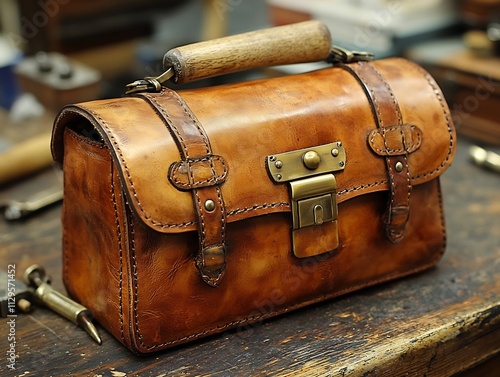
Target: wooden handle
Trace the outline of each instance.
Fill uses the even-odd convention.
[[[53,160],[50,148],[51,133],[45,133],[38,136],[34,137],[14,146],[6,151],[0,154],[0,185],[16,179],[38,171],[48,167],[52,164]]]
[[[260,30],[179,47],[168,51],[164,57],[165,70],[173,66],[175,73],[173,80],[176,83],[185,83],[201,79],[248,69],[279,65],[320,61],[328,57],[331,47],[331,37],[328,28],[322,23],[318,21],[308,21],[300,23]]]

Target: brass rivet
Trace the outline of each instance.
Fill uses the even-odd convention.
[[[269,159],[272,163],[273,162],[276,160],[276,156],[272,155],[274,156],[270,156]]]
[[[404,167],[402,162],[398,161],[395,165],[395,169],[397,172],[401,172],[402,171]]]
[[[342,144],[340,141],[336,143],[339,148],[340,146],[341,148]]]
[[[281,174],[277,174],[276,177],[276,178],[278,181],[282,179],[282,175]]]
[[[215,208],[215,202],[213,200],[209,199],[205,201],[205,209],[208,211],[213,211]]]
[[[345,162],[344,161],[340,161],[339,163],[339,167],[343,168],[345,164]]]
[[[307,151],[303,156],[303,162],[306,167],[311,170],[312,170],[316,169],[319,165],[321,161],[321,158],[317,152],[313,151]]]
[[[283,162],[280,160],[279,160],[275,162],[275,166],[277,169],[281,169],[283,166]]]
[[[333,157],[337,157],[339,154],[339,150],[335,148],[333,149],[332,149],[331,153]]]

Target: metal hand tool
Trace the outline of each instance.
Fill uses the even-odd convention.
[[[34,294],[35,298],[46,306],[72,322],[86,330],[93,339],[100,345],[102,342],[98,331],[92,322],[92,315],[88,309],[65,296],[52,288],[46,279],[45,269],[38,265],[32,265],[24,272],[23,279],[27,285],[36,288]]]
[[[3,269],[0,269],[0,317],[5,317],[13,315],[17,315],[19,311],[24,312],[29,312],[31,309],[31,302],[33,298],[33,292],[21,281],[15,279],[13,270],[4,271]]]
[[[6,220],[11,221],[21,219],[35,212],[62,200],[63,196],[63,189],[57,189],[59,190],[38,194],[34,197],[25,201],[10,200],[2,205],[0,203],[0,207]]]

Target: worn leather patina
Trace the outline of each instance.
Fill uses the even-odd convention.
[[[421,271],[435,265],[444,251],[446,238],[439,177],[451,164],[455,150],[455,133],[448,108],[434,80],[417,65],[397,57],[368,63],[356,63],[295,75],[194,90],[171,91],[84,103],[63,108],[55,123],[52,148],[55,160],[64,166],[63,240],[63,278],[69,294],[91,310],[100,323],[133,352],[148,353],[252,323],[361,288]],[[265,164],[267,156],[340,141],[345,146],[346,162],[343,170],[335,173],[338,210],[338,247],[316,256],[298,259],[292,252],[292,221],[289,185],[272,180]],[[300,244],[321,243],[330,228],[312,227],[301,235]]]

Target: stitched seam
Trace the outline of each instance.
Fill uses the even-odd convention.
[[[389,84],[386,80],[384,76],[372,65],[365,65],[371,68],[383,83],[390,95],[393,102],[398,119],[398,125],[402,126],[402,115],[398,104],[392,89]],[[391,159],[386,156],[390,175],[391,193],[391,197],[389,211],[387,211],[387,222],[390,226],[393,220],[393,215],[392,210],[394,203],[396,187],[394,180],[394,173],[392,167]],[[411,180],[410,175],[407,155],[402,156],[404,161],[406,173],[407,186],[406,199],[406,207],[410,208],[409,207],[411,191]],[[403,133],[400,127],[400,134],[403,142],[403,146],[405,146],[405,141]],[[385,129],[384,131],[384,144],[388,150],[385,138]],[[400,235],[401,231],[396,233]],[[393,230],[390,230],[392,234]]]
[[[209,157],[205,157],[201,159],[192,159],[189,161],[182,161],[174,163],[174,166],[172,174],[172,182],[176,184],[177,186],[187,188],[194,188],[206,184],[216,184],[224,180],[227,175],[228,170],[226,165],[224,159],[219,156],[213,156]],[[214,160],[220,161],[223,167],[223,171],[221,175],[219,175],[212,169],[213,174],[212,178],[200,181],[194,181],[192,184],[181,181],[177,176],[183,162],[187,162],[189,166],[189,170],[191,170],[191,164],[194,163],[210,161],[213,166],[212,158]]]
[[[151,218],[145,211],[143,207],[142,203],[139,198],[127,164],[126,163],[123,154],[119,145],[111,131],[111,130],[107,122],[98,114],[92,110],[82,105],[80,105],[81,108],[86,110],[86,111],[94,116],[94,118],[98,120],[101,125],[107,132],[106,132],[111,142],[115,147],[118,156],[122,162],[126,173],[127,179],[130,183],[131,188],[133,196],[135,197],[140,210],[143,214],[145,219],[150,222],[153,226],[157,227],[166,228],[172,228],[185,227],[190,225],[195,222],[189,222],[181,224],[165,224],[156,221]]]
[[[105,144],[95,141],[89,139],[81,135],[75,131],[71,129],[68,129],[68,132],[71,137],[91,146],[100,148],[101,149],[107,149],[107,147]]]
[[[417,142],[410,145],[410,148],[407,147],[406,142],[402,128],[403,124],[402,125],[396,126],[386,127],[385,130],[388,131],[399,131],[401,135],[403,142],[403,148],[399,149],[392,149],[384,150],[377,147],[374,141],[377,135],[380,135],[380,130],[375,129],[370,138],[369,141],[375,151],[381,154],[391,153],[413,152],[420,146],[421,142],[421,133],[417,131],[417,127],[414,125],[410,125],[410,130],[416,131],[417,137]]]
[[[200,242],[202,249],[205,245],[205,238],[206,234],[205,229],[205,219],[200,197],[198,192],[195,188],[192,193],[194,196],[196,205],[198,209],[197,211],[200,223],[199,224],[199,232]],[[203,136],[203,135],[195,121],[182,103],[177,95],[175,95],[175,99],[182,108],[184,112],[192,121],[202,137],[203,141],[204,139],[206,153],[209,154],[210,152],[209,148]],[[190,183],[194,183],[194,177],[192,169],[188,169],[188,173],[190,178]]]
[[[414,130],[417,136],[417,141],[416,143],[412,143],[412,148],[408,148],[408,152],[412,152],[416,150],[420,147],[422,140],[422,135],[420,131],[415,125],[411,125],[410,128],[413,132]]]
[[[375,107],[377,118],[378,127],[382,132],[382,136],[385,147],[387,151],[389,148],[386,141],[385,132],[386,132],[383,121],[380,111],[380,107],[378,102],[377,97],[371,86],[364,80],[357,71],[358,76],[363,80],[365,85],[369,90],[371,94],[372,100]],[[386,212],[387,214],[386,223],[392,223],[392,214],[390,210],[393,207],[395,195],[395,191],[394,176],[392,168],[391,158],[388,156],[386,156],[386,162],[388,169],[389,173],[390,195],[390,200],[388,204],[389,208]],[[365,67],[370,67],[375,73],[379,73],[374,70],[372,66],[368,64],[361,65]],[[382,79],[384,81],[384,85],[387,83]]]
[[[364,185],[357,186],[353,188],[349,189],[342,190],[338,192],[337,193],[338,196],[340,196],[351,192],[360,190],[364,189],[381,185],[387,184],[389,182],[386,180],[382,180],[384,181],[379,181]]]
[[[389,84],[385,78],[375,66],[368,64],[366,66],[371,68],[379,78],[384,84],[391,97],[392,100],[398,117],[398,124],[402,126],[402,115],[396,98]]]
[[[441,258],[445,251],[447,242],[446,229],[445,217],[444,213],[443,202],[442,192],[440,182],[438,177],[438,181],[437,183],[438,187],[439,205],[441,224],[442,230],[441,230],[443,238],[442,248],[440,253],[436,259],[436,262]]]
[[[122,235],[120,227],[118,211],[116,198],[115,191],[115,186],[113,176],[113,163],[110,164],[111,188],[111,195],[113,206],[115,218],[115,222],[117,234],[118,247],[119,257],[119,266],[120,264],[119,273],[119,316],[121,338],[125,342],[124,330],[123,309],[123,256],[122,239]]]
[[[223,201],[221,190],[219,186],[216,186],[216,190],[220,207],[221,209],[221,242],[224,246],[225,242],[226,224],[226,218],[224,200]]]
[[[138,311],[138,285],[137,262],[135,250],[135,232],[132,219],[130,219],[129,223],[131,239],[131,247],[132,267],[132,271],[134,286],[134,295],[133,302],[134,318],[135,326],[137,334],[137,337],[142,345],[145,346],[142,335],[139,328]]]
[[[167,128],[171,129],[174,133],[181,144],[182,152],[184,154],[183,158],[189,158],[188,147],[180,132],[162,105],[157,101],[155,97],[148,94],[144,94],[144,98],[145,97],[150,100],[150,102],[154,104],[157,110],[161,112],[162,116],[167,120]],[[163,95],[166,91],[162,91],[161,94]]]
[[[422,75],[426,80],[431,88],[432,88],[435,95],[439,102],[445,118],[448,132],[450,137],[448,153],[446,157],[437,168],[433,170],[423,174],[411,178],[413,179],[424,178],[437,173],[443,169],[447,164],[451,157],[453,149],[454,143],[452,124],[450,115],[444,100],[440,91],[433,78],[424,70],[419,66],[413,62],[400,58],[394,58],[405,62]]]
[[[282,207],[290,207],[292,206],[288,203],[284,202],[277,202],[279,203],[274,203],[259,205],[255,205],[251,207],[241,208],[236,209],[228,212],[227,216],[230,216],[238,214],[255,210],[271,208]]]
[[[176,93],[175,97],[179,104],[183,109],[185,113],[191,120],[197,129],[205,144],[206,154],[211,154],[211,151],[208,138],[204,131],[201,127],[199,123],[185,103],[180,98]],[[224,203],[221,192],[220,187],[215,187],[219,203],[219,208],[221,216],[220,232],[221,242],[223,245],[225,242],[225,225],[226,221],[225,212],[225,208]],[[202,237],[202,247],[206,247],[205,240],[205,222],[203,208],[197,191],[195,188],[194,192],[197,198],[198,206],[199,204],[200,224]],[[216,174],[213,160],[211,158],[210,163],[212,172],[212,176],[216,176]],[[191,178],[191,182],[195,183],[194,182],[194,177],[191,169],[189,169]]]
[[[68,281],[69,261],[69,255],[68,257],[69,252],[68,247],[69,249],[69,241],[68,241],[66,221],[63,221],[62,234],[62,241],[64,245],[63,271],[63,276],[65,281]],[[67,211],[67,205],[66,207],[67,200],[63,200],[62,217],[67,219],[68,216]],[[67,177],[64,177],[63,182],[63,191],[65,195],[68,191],[67,187],[68,181]],[[67,152],[66,150],[65,148],[65,152]]]

